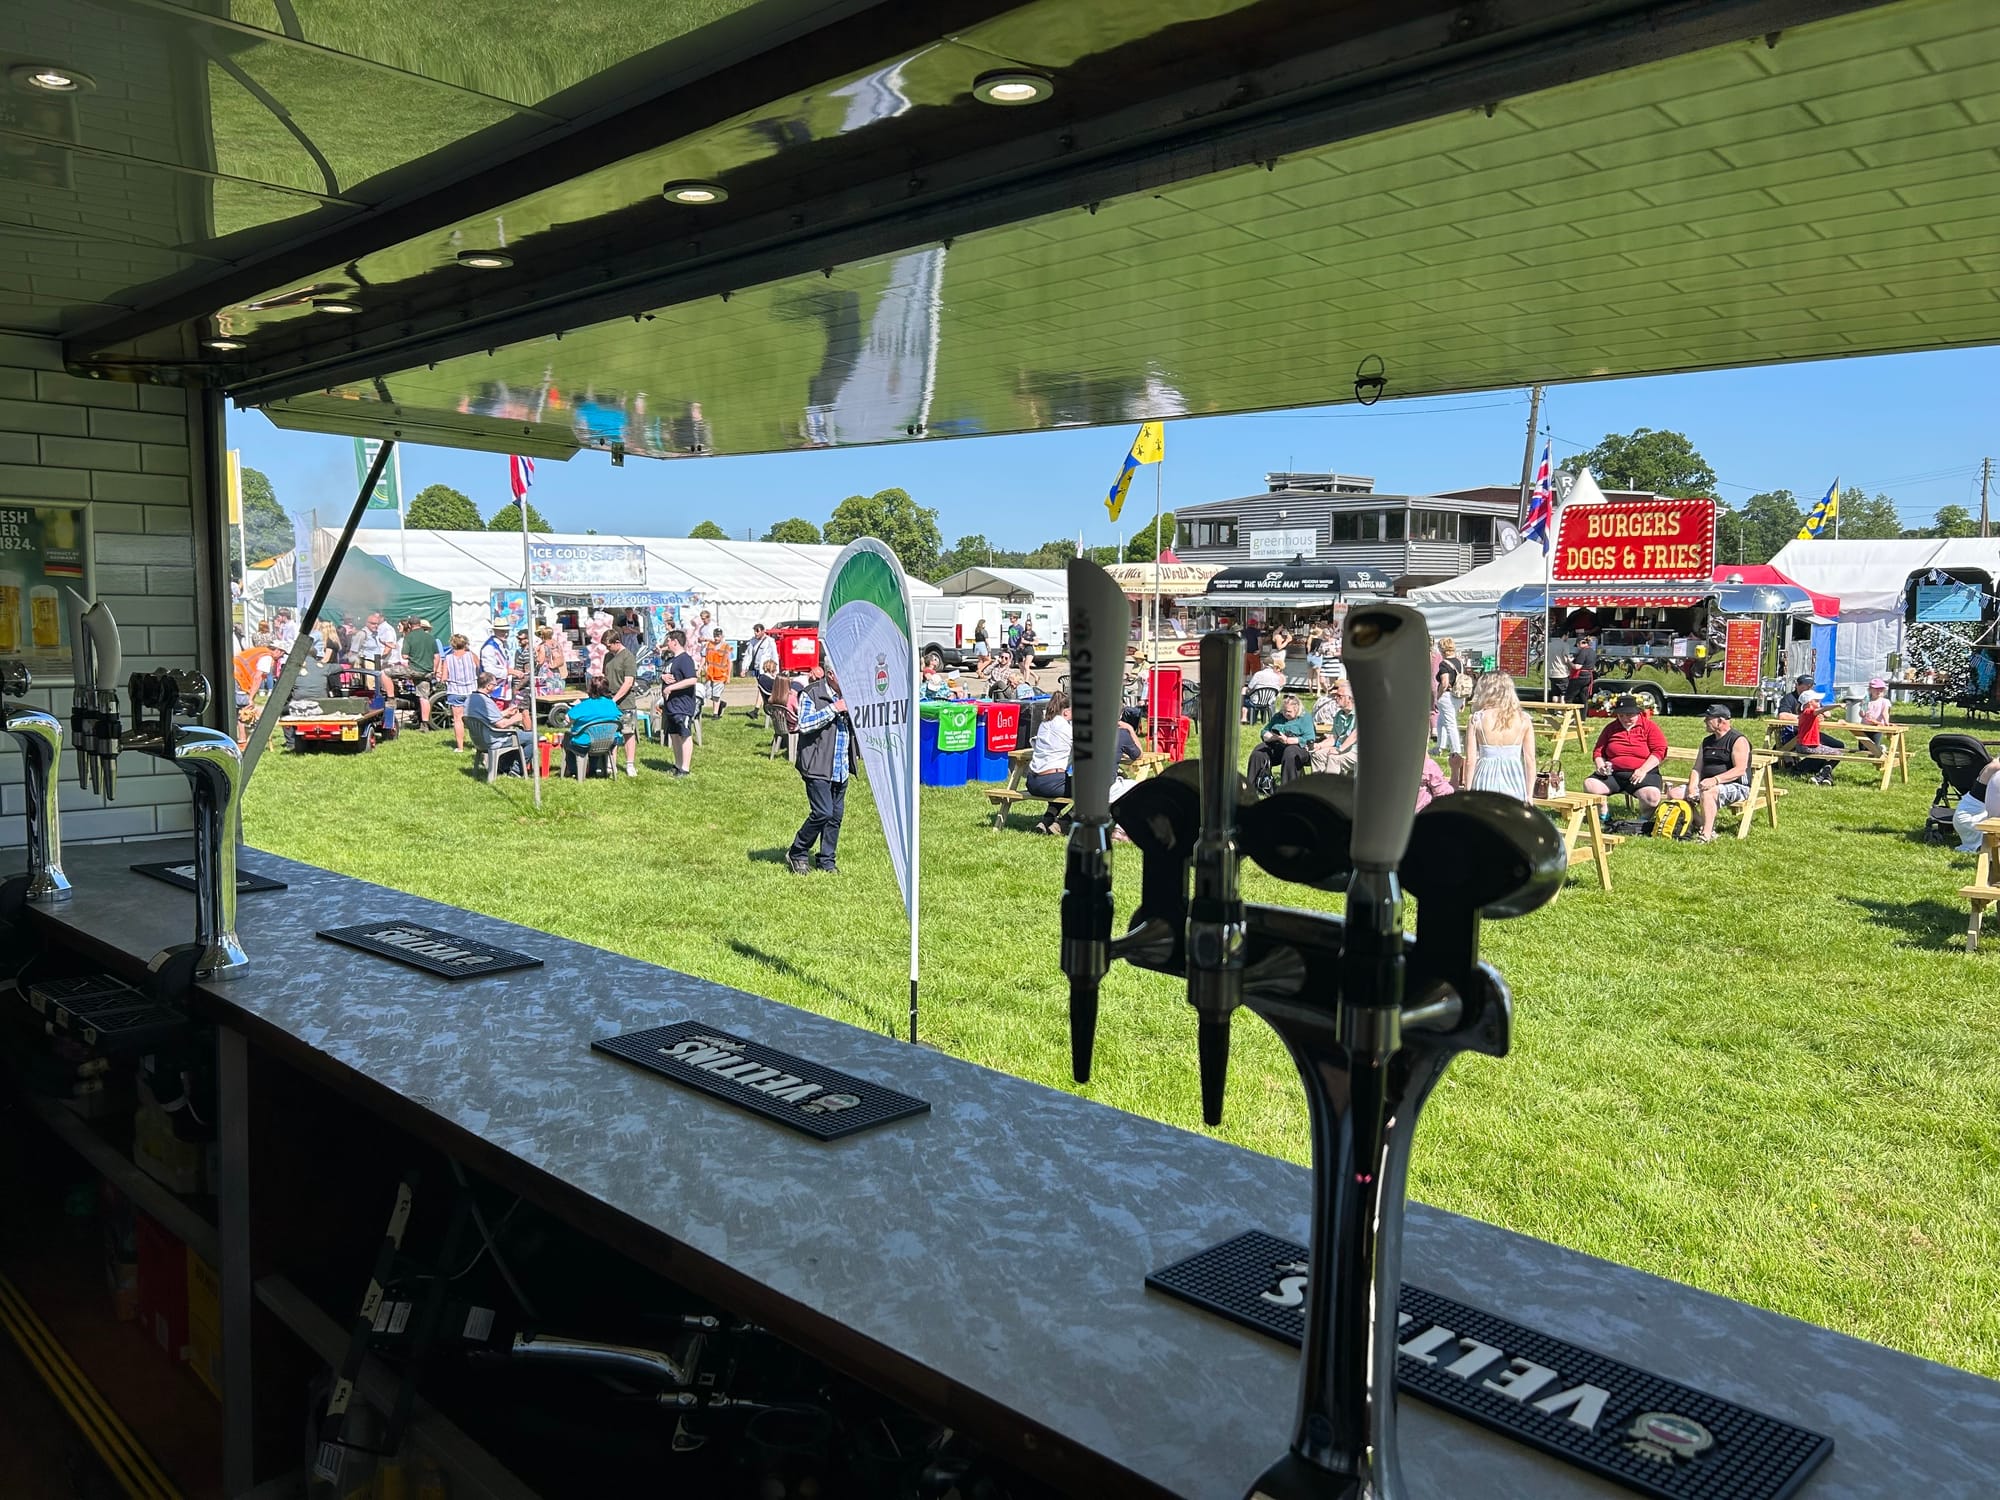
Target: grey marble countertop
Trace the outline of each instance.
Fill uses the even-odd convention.
[[[784,1314],[853,1331],[857,1345],[891,1349],[960,1402],[982,1403],[1052,1440],[1107,1457],[1123,1475],[1175,1495],[1235,1500],[1289,1441],[1297,1356],[1262,1338],[1143,1289],[1144,1274],[1247,1228],[1306,1238],[1309,1175],[1298,1167],[689,976],[251,850],[245,865],[291,883],[287,891],[242,897],[238,930],[253,967],[210,995],[304,1045],[322,1077],[352,1086],[356,1075],[415,1101],[460,1134],[657,1233],[674,1256],[704,1258],[762,1294],[767,1322],[783,1334]],[[1801,1492],[1809,1500],[1990,1500],[2000,1493],[2000,1384],[1461,1217],[1413,1204],[1405,1264],[1410,1282],[1833,1436],[1838,1446]],[[825,1146],[589,1050],[591,1038],[693,1018],[929,1099],[930,1114]],[[1525,1500],[1629,1493],[1414,1401],[1403,1402],[1403,1451],[1411,1495]],[[188,857],[186,841],[67,850],[75,899],[41,917],[139,959],[190,935],[192,895],[129,872],[132,862]],[[455,984],[313,937],[317,928],[406,917],[543,957],[547,967]],[[1051,957],[1050,1026],[1064,1025]]]

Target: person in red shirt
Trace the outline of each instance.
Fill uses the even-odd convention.
[[[1585,781],[1585,791],[1604,797],[1613,793],[1632,793],[1647,810],[1657,809],[1665,791],[1659,769],[1668,749],[1664,735],[1637,698],[1629,694],[1619,697],[1612,707],[1616,718],[1600,732],[1593,753],[1594,773]]]
[[[1795,732],[1785,745],[1786,752],[1845,749],[1844,743],[1824,734],[1821,727],[1824,715],[1822,695],[1817,690],[1807,689],[1798,694],[1799,702]],[[1818,785],[1833,785],[1833,761],[1822,756],[1801,755],[1790,760],[1793,769],[1812,778]]]

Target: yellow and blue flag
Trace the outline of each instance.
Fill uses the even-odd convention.
[[[1164,435],[1162,422],[1152,421],[1143,424],[1106,499],[1106,505],[1110,520],[1115,523],[1119,519],[1135,469],[1141,465],[1162,462],[1164,455]]]
[[[1836,531],[1840,498],[1838,476],[1808,515],[1796,538],[1800,540],[1807,540],[1830,536]]]

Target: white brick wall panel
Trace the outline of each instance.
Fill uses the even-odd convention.
[[[150,505],[145,507],[145,528],[147,532],[157,534],[192,534],[192,512],[190,508],[184,507]]]
[[[193,813],[191,801],[178,805],[159,806],[153,809],[155,830],[160,834],[189,833],[193,832]]]
[[[193,567],[154,566],[147,567],[147,591],[151,593],[172,594],[188,597],[195,596]]]
[[[141,385],[139,389],[139,410],[186,416],[188,412],[188,398],[184,392],[170,387],[148,386]]]
[[[12,400],[33,400],[35,393],[34,373],[29,370],[0,367],[0,398]]]
[[[101,569],[97,597],[106,602],[122,628],[126,625],[194,625],[194,604],[191,598],[183,596],[113,594],[103,586]]]
[[[150,474],[161,474],[188,475],[190,471],[190,456],[187,447],[150,443],[141,443],[141,465],[144,472]]]
[[[55,406],[29,399],[0,399],[0,431],[76,436],[86,435],[89,412],[83,408]]]
[[[34,434],[22,432],[0,432],[0,464],[11,465],[32,465],[38,461],[38,444]]]
[[[130,472],[135,473],[140,469],[140,448],[136,442],[117,442],[97,439],[59,436],[44,436],[41,440],[41,457],[44,464],[60,467]]]
[[[192,540],[190,536],[139,535],[101,531],[95,537],[96,556],[99,562],[189,567],[189,593],[192,582]],[[148,592],[154,592],[150,578]]]
[[[116,839],[158,832],[154,808],[150,806],[114,807],[84,810],[65,817],[63,829],[65,840]]]
[[[11,499],[40,499],[85,500],[90,498],[90,474],[87,470],[47,468],[36,464],[0,465],[0,493]]]
[[[198,653],[197,632],[193,626],[152,626],[147,628],[151,634],[149,648],[153,655],[177,655],[183,658],[183,665],[191,665]]]
[[[91,512],[92,525],[100,537],[109,533],[123,533],[140,534],[145,531],[144,509],[141,505],[109,504],[100,503],[93,506]]]
[[[188,435],[186,422],[178,416],[134,411],[93,408],[88,413],[89,435],[96,438],[174,445],[185,445]]]
[[[37,397],[42,401],[130,410],[137,410],[137,386],[122,382],[77,378],[57,370],[43,369],[36,376]]]
[[[100,471],[92,475],[92,496],[99,500],[116,502],[191,505],[191,481],[185,477],[156,473],[148,474]]]
[[[20,335],[0,334],[0,364],[29,371],[60,371],[62,364],[60,345],[53,340]]]
[[[138,595],[147,593],[149,586],[146,568],[141,566],[107,565],[100,562],[95,571],[95,583],[99,594],[119,594]],[[118,617],[117,605],[113,605],[114,617]]]

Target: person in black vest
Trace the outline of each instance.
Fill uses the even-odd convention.
[[[1750,767],[1751,747],[1745,736],[1732,728],[1732,712],[1723,704],[1710,704],[1705,711],[1706,735],[1696,755],[1694,768],[1683,792],[1684,797],[1701,808],[1701,826],[1695,838],[1702,843],[1714,842],[1717,809],[1745,802],[1751,791]]]
[[[836,854],[850,769],[851,726],[837,680],[829,673],[823,658],[811,668],[806,689],[797,695],[797,767],[804,781],[810,811],[787,852],[790,872],[802,875],[812,872],[814,845],[818,845],[817,866],[822,872],[837,873]]]
[[[1598,661],[1597,649],[1587,634],[1579,632],[1570,656],[1570,671],[1566,688],[1566,702],[1578,705],[1587,704],[1594,690]]]

